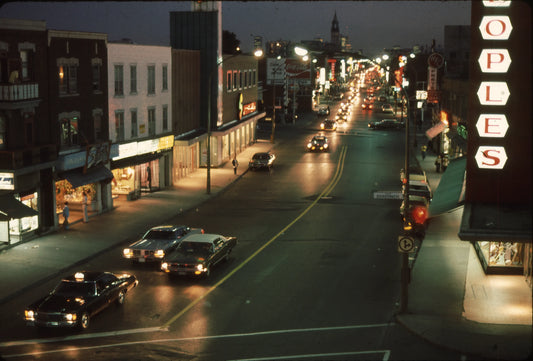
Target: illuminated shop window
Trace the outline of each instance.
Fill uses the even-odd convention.
[[[515,242],[491,242],[485,241],[478,244],[489,267],[516,267],[523,268],[523,252],[524,244]]]

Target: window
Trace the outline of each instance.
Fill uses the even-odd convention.
[[[163,65],[162,70],[162,89],[163,91],[167,91],[168,89],[168,67],[167,65]]]
[[[103,114],[101,110],[93,110],[93,115],[94,131],[95,139],[98,140],[103,140],[105,139],[103,129]]]
[[[243,87],[243,73],[239,71],[239,89],[242,89]]]
[[[130,65],[130,93],[132,94],[136,94],[137,92],[137,66],[135,65]]]
[[[32,59],[33,52],[29,50],[22,50],[20,51],[21,61],[21,76],[22,80],[28,80],[32,77],[31,70],[30,66],[31,67],[30,63]]]
[[[114,68],[114,84],[115,96],[123,96],[124,94],[124,72],[123,65],[115,65]]]
[[[155,66],[153,65],[149,65],[147,69],[147,78],[148,76],[147,82],[147,86],[148,86],[147,90],[148,94],[155,94]]]
[[[233,74],[233,88],[234,90],[237,89],[237,71],[234,71]]]
[[[151,107],[149,108],[148,109],[148,124],[149,136],[154,136],[156,132],[156,123],[155,112],[155,108]]]
[[[115,112],[115,125],[116,137],[116,141],[123,141],[124,139],[124,112],[121,110],[119,110]]]
[[[61,146],[71,146],[79,144],[79,139],[78,124],[79,118],[74,116],[70,118],[64,118],[60,120],[60,132],[61,132],[60,136]]]
[[[162,119],[163,131],[167,131],[168,129],[168,105],[163,105],[162,110]]]
[[[255,87],[256,83],[256,71],[254,68],[252,75],[252,85],[254,85]]]
[[[100,81],[101,65],[99,64],[93,64],[92,67],[92,85],[93,91],[100,91]]]
[[[226,87],[227,91],[231,91],[232,87],[232,71],[228,71],[227,74],[227,80]]]
[[[137,138],[138,134],[138,126],[137,113],[137,109],[132,109],[130,110],[131,126],[131,138]]]
[[[60,95],[73,94],[77,93],[77,65],[59,65],[59,91]]]

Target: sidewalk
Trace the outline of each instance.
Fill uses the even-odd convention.
[[[412,270],[408,293],[408,303],[407,312],[397,316],[397,321],[412,332],[434,344],[464,353],[470,358],[501,360],[524,360],[532,358],[532,293],[523,276],[505,275],[485,275],[471,242],[461,241],[457,235],[462,215],[462,207],[432,219]],[[429,153],[423,161],[418,148],[412,148],[421,167],[425,170],[433,192],[437,189],[442,173],[436,173],[434,163],[437,155]],[[418,146],[427,143],[424,133],[418,133]]]

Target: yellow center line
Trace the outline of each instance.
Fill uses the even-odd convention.
[[[260,247],[251,255],[245,260],[231,271],[203,294],[191,302],[183,309],[160,327],[163,329],[167,328],[217,288],[254,258],[268,246],[284,233],[306,214],[310,209],[314,207],[319,200],[331,192],[341,178],[344,166],[344,161],[346,156],[347,146],[343,146],[341,152],[334,177],[328,185],[307,208],[292,221],[268,241]]]

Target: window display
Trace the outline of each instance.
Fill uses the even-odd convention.
[[[486,241],[482,242],[478,242],[479,246],[488,265],[492,267],[523,267],[523,249],[524,245],[523,243],[507,242],[491,242]]]
[[[127,167],[125,168],[112,170],[113,175],[114,177],[112,181],[112,194],[128,194],[135,190],[135,172],[134,167]]]

